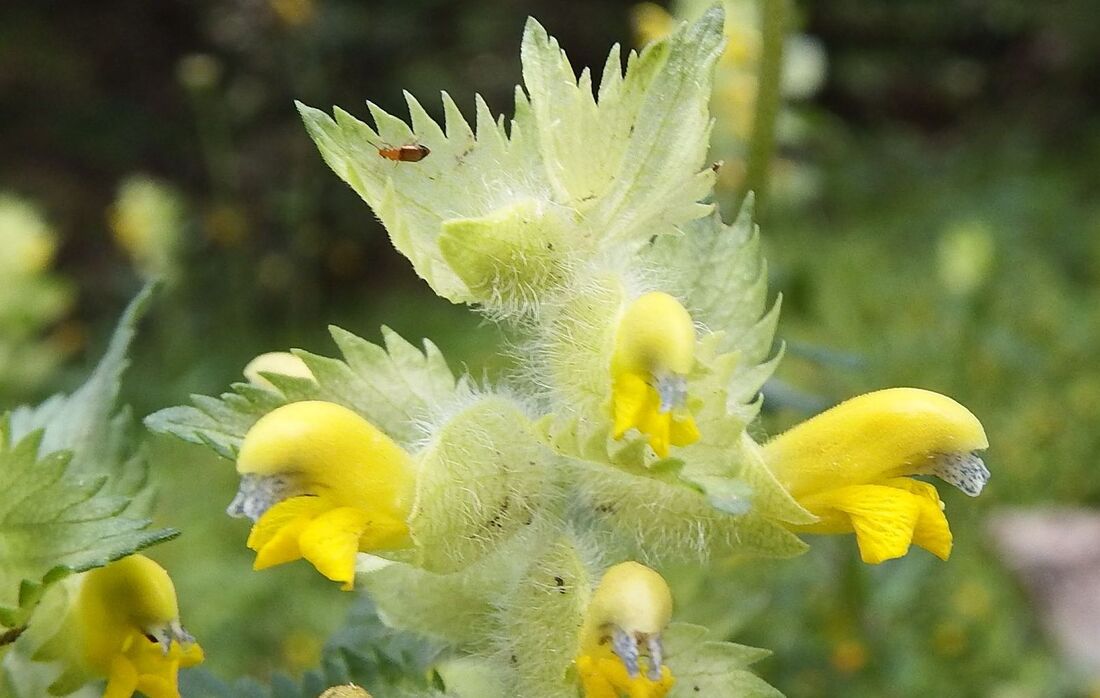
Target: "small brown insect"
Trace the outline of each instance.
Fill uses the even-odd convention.
[[[397,162],[419,162],[428,156],[431,152],[429,148],[420,144],[411,144],[394,147],[387,146],[378,149],[379,156]]]

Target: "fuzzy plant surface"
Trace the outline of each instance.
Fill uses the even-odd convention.
[[[324,160],[380,217],[397,249],[436,293],[507,327],[518,369],[495,383],[456,374],[429,340],[419,348],[384,328],[381,347],[333,327],[338,359],[297,350],[258,357],[229,392],[158,412],[145,420],[150,429],[208,446],[235,464],[242,481],[228,512],[254,521],[247,545],[256,552],[256,570],[304,559],[341,588],[368,594],[382,623],[435,649],[409,675],[433,677],[427,686],[362,678],[371,694],[575,698],[778,695],[749,668],[769,652],[724,641],[701,626],[678,623],[661,567],[749,557],[791,558],[806,550],[803,533],[853,533],[868,564],[905,555],[913,542],[946,559],[951,537],[935,487],[909,476],[934,474],[976,495],[989,473],[973,451],[985,448],[985,434],[974,416],[949,398],[913,388],[879,391],[839,406],[762,446],[746,430],[761,408],[760,389],[781,357],[773,344],[779,304],[767,304],[766,274],[750,199],[729,225],[708,201],[716,174],[707,159],[713,71],[724,44],[722,11],[716,8],[625,60],[613,48],[597,82],[587,68],[577,75],[558,43],[531,19],[522,40],[523,88],[516,88],[514,116],[497,118],[478,97],[473,128],[445,93],[442,126],[410,94],[408,123],[368,103],[373,127],[339,108],[332,115],[301,104],[298,109]]]

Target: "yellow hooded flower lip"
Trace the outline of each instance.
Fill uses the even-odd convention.
[[[352,410],[325,401],[303,401],[281,406],[260,419],[246,434],[238,456],[237,469],[241,476],[241,487],[227,511],[232,516],[245,516],[255,521],[247,545],[258,553],[253,568],[262,569],[305,557],[323,575],[352,589],[356,554],[362,552],[400,549],[410,545],[407,523],[413,497],[414,473],[410,457],[391,439]]]
[[[296,355],[289,352],[276,351],[261,354],[252,359],[243,369],[243,374],[250,384],[268,389],[276,390],[276,387],[262,374],[269,373],[307,379],[315,381],[315,377],[304,361]]]
[[[91,674],[107,678],[104,698],[130,698],[137,690],[152,698],[179,698],[177,679],[179,668],[192,666],[203,661],[202,649],[180,624],[175,590],[167,571],[143,555],[132,555],[84,574],[74,607],[82,646],[81,662]]]
[[[668,667],[663,664],[663,649],[661,635],[670,621],[672,609],[671,593],[665,580],[655,571],[636,562],[630,561],[611,566],[605,573],[590,600],[581,631],[580,653],[574,661],[586,698],[617,698],[622,695],[638,698],[663,698],[675,682]]]
[[[653,450],[662,458],[668,455],[670,445],[685,446],[699,439],[699,431],[687,407],[687,377],[694,365],[695,329],[690,315],[679,301],[667,293],[651,292],[641,296],[628,306],[618,324],[611,363],[613,427],[613,437],[620,440],[632,427],[645,434]]]
[[[909,478],[913,475],[935,475],[971,496],[979,495],[990,476],[977,451],[987,448],[988,441],[982,425],[970,411],[952,399],[930,391],[912,388],[894,388],[857,396],[798,425],[767,443],[762,451],[766,464],[803,507],[819,517],[819,522],[797,529],[809,533],[855,533],[863,561],[873,564],[905,555],[913,542],[945,560],[951,553],[952,537],[939,495],[932,485]]]

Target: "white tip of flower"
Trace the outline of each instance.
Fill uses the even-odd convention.
[[[991,476],[990,472],[980,457],[975,452],[960,453],[937,454],[925,472],[934,475],[951,484],[969,496],[976,497],[980,495]]]
[[[145,629],[146,637],[159,644],[164,655],[168,655],[173,642],[183,646],[188,646],[195,643],[195,638],[182,626],[177,619],[167,624]]]
[[[238,491],[226,510],[228,515],[235,518],[248,518],[255,522],[271,507],[296,493],[296,487],[289,479],[281,475],[242,474]]]
[[[687,396],[687,381],[684,376],[676,374],[663,374],[656,377],[656,389],[660,398],[659,412],[666,413],[684,406]]]
[[[656,681],[661,678],[661,669],[663,661],[663,649],[660,633],[644,634],[631,634],[617,627],[612,631],[612,650],[620,659],[627,670],[629,676],[633,678],[639,676],[640,672],[639,658],[641,654],[640,642],[644,641],[649,660],[646,674],[649,679]]]

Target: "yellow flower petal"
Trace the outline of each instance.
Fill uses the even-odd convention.
[[[907,478],[899,478],[888,481],[889,485],[907,490],[917,497],[920,514],[913,535],[913,543],[921,547],[945,561],[949,558],[953,544],[953,538],[944,510],[944,506],[935,487],[929,483]]]
[[[299,546],[299,539],[302,533],[315,517],[331,506],[320,497],[294,497],[274,506],[259,519],[253,527],[248,540],[248,547],[258,552],[253,564],[253,569],[257,571],[297,560],[303,556]]]
[[[685,405],[688,376],[694,365],[695,329],[689,314],[678,300],[666,293],[652,292],[640,297],[627,307],[617,327],[614,352],[611,359],[613,438],[620,439],[633,427],[645,435],[654,451],[662,458],[668,455],[670,445],[686,446],[699,438],[699,432]]]
[[[320,497],[300,496],[288,499],[276,504],[266,511],[261,518],[257,520],[251,530],[247,543],[247,548],[258,551],[268,544],[279,532],[283,528],[299,518],[312,519],[324,511],[334,506]]]
[[[676,23],[675,19],[662,7],[652,2],[643,2],[631,8],[631,19],[638,45],[643,45],[662,38],[672,31]]]
[[[629,429],[637,425],[651,400],[650,395],[652,390],[645,380],[636,374],[625,373],[615,377],[613,389],[614,438],[621,439]]]
[[[594,657],[583,655],[576,659],[576,667],[585,698],[618,698],[615,690],[608,678],[601,672]]]
[[[694,419],[690,414],[682,417],[672,414],[670,433],[670,440],[673,445],[680,446],[685,446],[695,442],[700,438],[700,433]]]
[[[138,674],[136,669],[126,657],[116,656],[112,662],[103,698],[130,698],[137,689],[138,685]]]
[[[336,506],[356,507],[368,502],[373,510],[401,520],[406,518],[412,502],[415,477],[410,456],[384,433],[352,410],[336,404],[322,401],[301,401],[279,407],[262,417],[246,434],[237,461],[237,471],[242,474],[282,476],[293,475],[302,491],[328,499]]]
[[[939,455],[965,453],[986,448],[988,444],[983,428],[975,416],[954,400],[934,392],[910,388],[897,388],[874,392],[853,398],[793,428],[766,444],[762,452],[767,464],[795,498],[844,486],[866,484],[923,472]]]
[[[150,698],[180,698],[180,694],[177,687],[178,673],[173,671],[170,679],[159,676],[148,675],[144,675],[139,678],[137,689]]]
[[[660,678],[654,680],[641,673],[632,677],[623,663],[617,659],[605,657],[594,658],[586,655],[577,658],[576,664],[586,698],[618,698],[623,695],[629,698],[664,698],[676,681],[667,666],[662,666]]]
[[[325,577],[342,583],[345,590],[350,590],[353,586],[356,555],[360,546],[360,538],[370,522],[368,512],[350,507],[342,507],[324,513],[312,521],[300,535],[299,540],[302,555]]]
[[[934,486],[901,477],[881,484],[861,485],[838,488],[803,498],[800,502],[810,511],[821,518],[820,522],[799,528],[807,533],[841,533],[854,531],[863,562],[875,564],[904,556],[914,542],[945,560],[951,552],[951,534]]]
[[[627,372],[643,375],[664,371],[677,374],[686,375],[692,370],[694,363],[695,329],[690,314],[676,298],[664,292],[649,292],[634,301],[626,308],[616,330],[615,349],[612,361],[612,372],[616,375]]]

